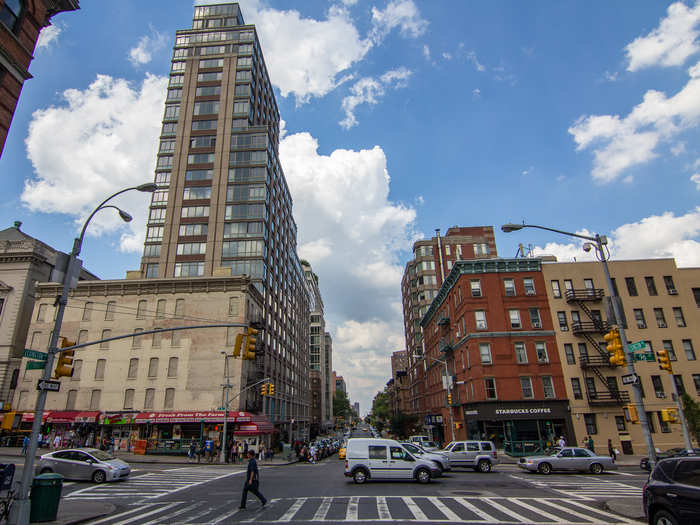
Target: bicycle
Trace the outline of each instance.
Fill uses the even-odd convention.
[[[13,482],[15,471],[15,464],[0,464],[0,523],[7,523],[8,521],[12,505],[15,499],[16,493],[13,489]]]

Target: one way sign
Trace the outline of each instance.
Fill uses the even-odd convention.
[[[58,381],[46,380],[40,379],[37,384],[37,390],[45,390],[54,392],[58,392],[60,389],[60,382]]]

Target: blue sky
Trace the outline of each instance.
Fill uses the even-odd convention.
[[[513,220],[610,235],[613,258],[674,257],[683,266],[700,266],[700,3],[687,2],[534,2],[418,0],[242,0],[245,22],[256,24],[286,130],[280,156],[294,200],[300,255],[311,262],[320,279],[329,326],[334,338],[334,368],[346,377],[352,399],[360,401],[362,413],[390,375],[389,354],[404,346],[399,282],[413,240],[454,225],[495,225]],[[79,12],[59,14],[42,36],[0,162],[4,188],[0,201],[0,226],[21,220],[23,230],[67,252],[78,224],[105,194],[152,178],[166,82],[175,31],[191,26],[192,0],[164,0],[105,2],[83,0]],[[106,212],[92,226],[83,253],[86,266],[103,278],[122,278],[126,270],[138,268],[147,204],[145,196],[130,195],[119,202],[136,217],[128,227]],[[531,230],[509,235],[496,233],[500,255],[513,257],[520,242],[565,260],[586,258],[579,246],[560,236]]]

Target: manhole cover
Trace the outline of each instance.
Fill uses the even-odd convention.
[[[456,495],[467,496],[479,496],[482,494],[479,492],[459,491],[455,491],[452,493]]]

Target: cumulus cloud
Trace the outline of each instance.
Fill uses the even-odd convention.
[[[616,82],[618,79],[618,72],[611,72],[606,70],[604,73],[604,79],[609,82]]]
[[[33,112],[26,143],[27,153],[34,170],[34,176],[26,181],[21,199],[30,210],[52,213],[62,213],[74,217],[78,226],[105,196],[124,188],[153,180],[153,172],[167,79],[148,75],[140,86],[131,85],[126,81],[99,74],[95,81],[84,90],[69,89],[62,94],[63,104]],[[122,250],[139,252],[142,248],[148,196],[140,193],[130,192],[114,200],[116,205],[121,206],[135,217],[127,227],[111,209],[95,216],[88,233],[96,236],[105,231],[123,231],[120,246]]]
[[[670,258],[675,258],[678,267],[691,267],[700,266],[700,206],[683,215],[677,216],[671,211],[643,218],[639,221],[622,225],[611,232],[609,236],[609,245],[613,259]],[[581,260],[595,260],[593,252],[585,253],[582,249],[583,240],[577,240],[570,243],[550,243],[541,248],[535,248],[535,253],[556,255],[560,261]],[[593,235],[585,230],[577,233],[585,235]]]
[[[666,17],[662,19],[658,27],[645,36],[639,37],[625,47],[628,61],[627,70],[633,72],[647,67],[658,66],[679,66],[685,63],[688,57],[698,52],[700,48],[697,39],[700,32],[700,2],[696,2],[694,6],[688,6],[682,2],[675,2],[668,7]]]
[[[693,174],[690,178],[690,180],[696,184],[696,188],[699,192],[700,190],[700,173],[695,173],[697,174]]]
[[[380,78],[365,77],[356,82],[350,89],[351,94],[345,97],[342,102],[342,108],[346,116],[340,123],[343,128],[348,129],[358,124],[355,112],[358,105],[365,104],[374,105],[378,104],[380,99],[386,94],[387,89],[398,89],[406,86],[408,78],[412,75],[411,71],[405,68],[400,68],[384,73]]]
[[[576,142],[578,151],[593,147],[594,155],[593,178],[601,182],[609,182],[621,176],[624,171],[634,166],[646,163],[657,156],[656,147],[663,141],[670,141],[680,133],[697,125],[700,118],[700,62],[688,69],[690,80],[679,92],[669,98],[664,93],[654,90],[647,91],[642,101],[627,116],[622,118],[618,115],[600,115],[582,116],[568,130]]]
[[[381,42],[386,35],[390,33],[393,29],[398,28],[402,36],[416,38],[424,34],[428,26],[428,22],[422,18],[418,9],[413,0],[392,0],[383,11],[372,6],[372,29],[370,33],[370,37],[374,43]]]
[[[48,49],[51,45],[55,45],[61,32],[62,32],[62,27],[58,24],[54,24],[45,27],[42,29],[36,42],[35,51],[38,52],[43,49]]]
[[[150,30],[150,35],[145,35],[140,38],[137,45],[129,50],[129,61],[135,66],[140,66],[150,63],[154,54],[164,48],[167,42],[167,36],[164,34],[157,31],[151,25]]]

